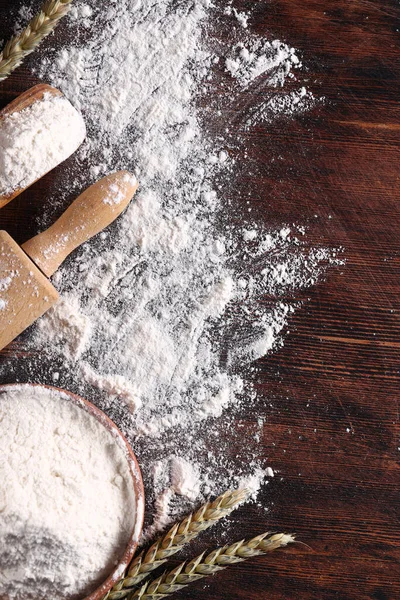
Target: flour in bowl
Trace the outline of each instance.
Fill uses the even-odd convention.
[[[0,597],[46,599],[83,597],[104,581],[122,557],[134,529],[136,518],[136,502],[126,450],[116,437],[82,407],[72,401],[66,394],[50,389],[26,386],[0,388]]]

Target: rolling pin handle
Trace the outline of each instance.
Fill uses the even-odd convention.
[[[101,231],[115,220],[129,204],[138,187],[135,177],[126,171],[120,171],[104,178],[91,186],[78,197],[51,227],[24,243],[22,247],[25,252],[41,270],[46,275],[50,278],[69,254],[79,246]]]

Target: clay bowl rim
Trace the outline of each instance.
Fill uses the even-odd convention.
[[[87,412],[99,422],[109,431],[123,442],[128,454],[127,461],[131,475],[136,501],[136,518],[131,535],[126,548],[120,560],[115,568],[102,584],[101,584],[89,595],[81,599],[84,600],[100,600],[115,584],[123,574],[134,556],[143,527],[144,517],[144,486],[140,467],[132,448],[124,435],[117,426],[104,412],[89,401],[79,395],[64,389],[49,385],[34,383],[16,383],[12,384],[0,384],[0,393],[10,388],[33,387],[38,387],[55,391],[69,397],[72,402]]]

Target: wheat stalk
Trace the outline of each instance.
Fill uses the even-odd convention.
[[[151,582],[147,582],[130,596],[130,600],[136,599],[145,600],[158,600],[176,592],[199,579],[212,575],[229,566],[246,560],[253,557],[265,554],[294,542],[294,535],[281,533],[272,535],[265,533],[247,541],[242,540],[231,545],[216,549],[204,557],[204,553],[187,563],[185,562]]]
[[[183,546],[195,538],[198,534],[207,529],[226,516],[239,504],[247,498],[249,494],[248,489],[239,490],[226,492],[212,502],[208,502],[196,511],[185,518],[182,522],[175,525],[162,537],[158,540],[146,551],[142,551],[131,563],[124,577],[113,587],[104,600],[119,600],[129,595],[133,588],[137,587],[151,572],[166,562],[168,558],[181,550]]]
[[[3,50],[0,54],[0,81],[6,79],[22,62],[25,57],[34,51],[41,41],[51,33],[57,25],[60,19],[69,11],[72,0],[47,0],[43,5],[39,13],[32,19],[24,30],[10,39],[6,44]]]

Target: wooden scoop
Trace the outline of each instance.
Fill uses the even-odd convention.
[[[21,112],[27,109],[37,102],[41,101],[49,97],[58,97],[63,98],[67,101],[61,91],[46,84],[38,84],[22,94],[0,111],[0,133],[2,125],[8,117],[16,113]],[[75,152],[82,142],[85,136],[85,127],[82,119],[75,110],[76,118],[80,118],[82,122],[81,126],[82,130],[82,136],[77,140],[75,145],[70,145],[69,152],[63,155],[61,161],[55,161],[43,172],[39,173],[31,180],[27,181],[25,185],[17,187],[10,192],[3,192],[0,188],[0,208],[2,207],[24,191],[28,187],[34,183],[52,169],[74,152]],[[65,130],[62,137],[68,136],[68,118],[65,124]],[[24,156],[20,156],[20,161],[24,162]],[[49,149],[42,148],[42,153]],[[34,143],[34,138],[31,143]]]
[[[0,231],[0,351],[53,305],[59,298],[57,291],[46,277],[50,277],[73,250],[109,225],[126,208],[137,189],[136,179],[125,170],[106,177],[94,184],[78,197],[60,218],[47,230],[28,241],[20,247],[6,231]]]

